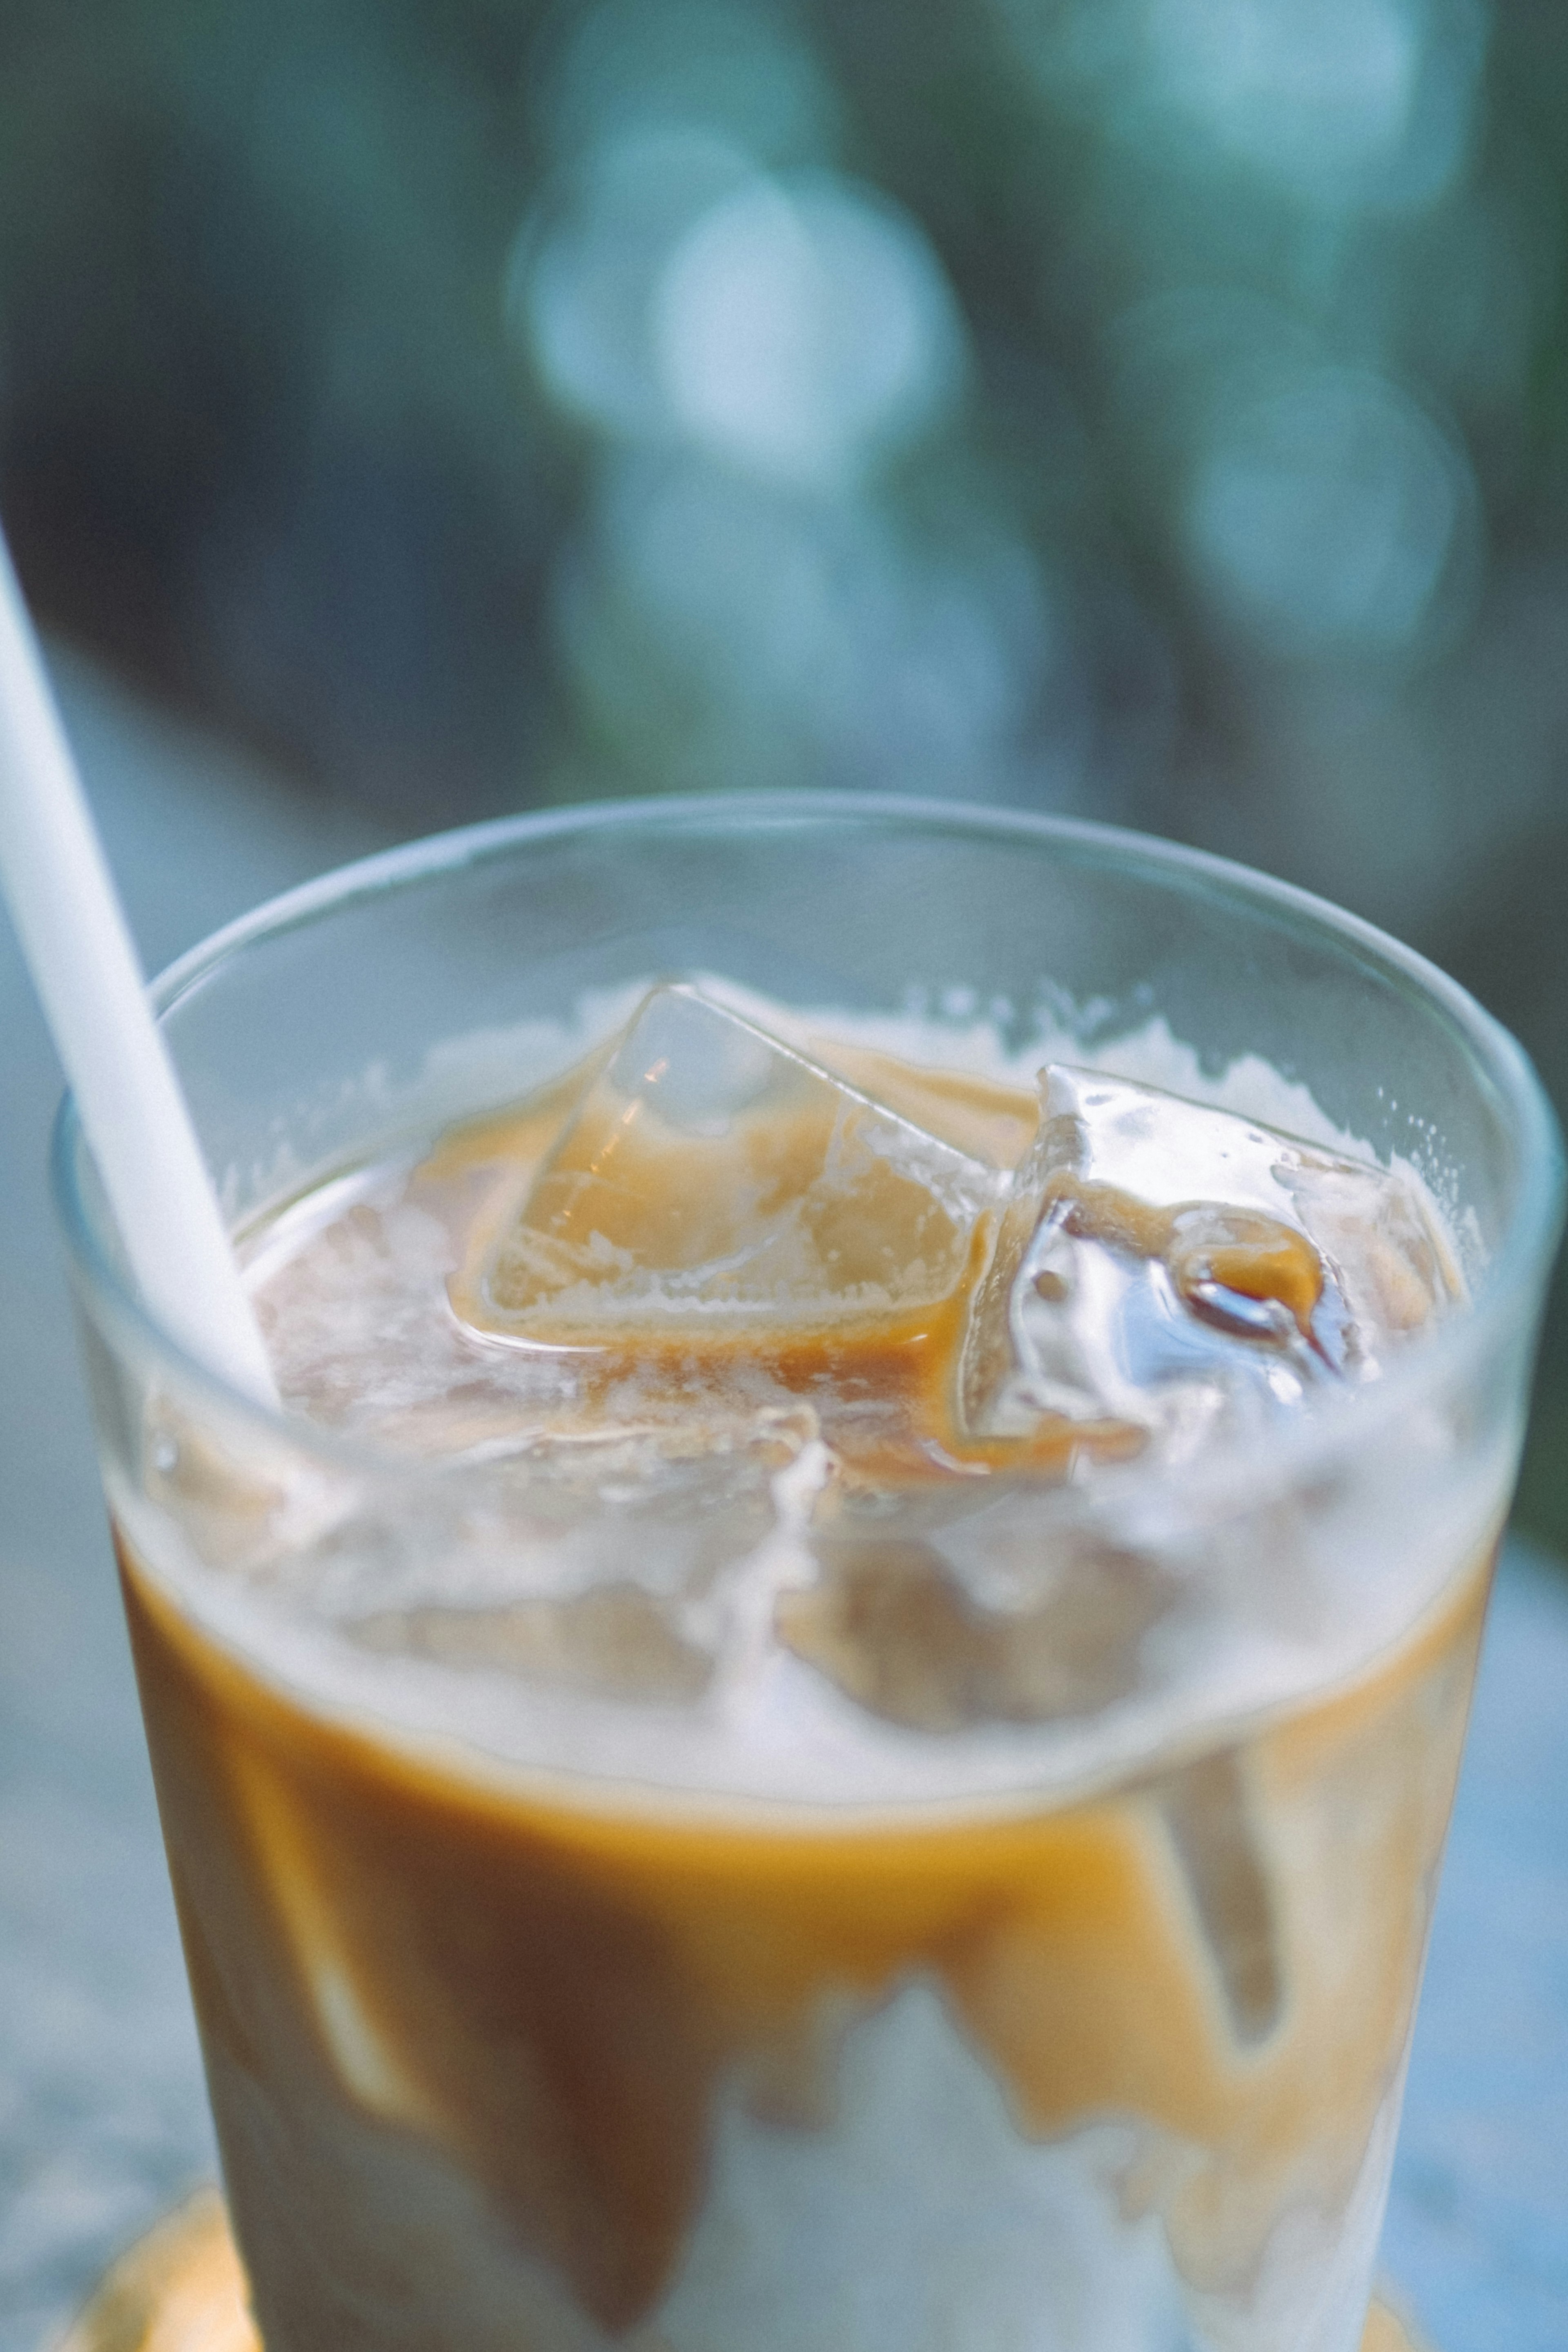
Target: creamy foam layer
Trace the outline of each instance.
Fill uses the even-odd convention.
[[[723,1402],[626,1374],[595,1408],[619,1433],[584,1432],[577,1367],[476,1339],[447,1303],[473,1246],[518,1197],[518,1153],[541,1158],[582,1093],[580,1076],[497,1126],[491,1156],[480,1129],[432,1155],[421,1147],[308,1196],[255,1236],[250,1269],[287,1392],[335,1430],[461,1469],[463,1495],[433,1478],[383,1509],[373,1473],[304,1465],[285,1448],[246,1471],[259,1500],[219,1528],[172,1525],[166,1507],[198,1472],[172,1437],[172,1470],[114,1499],[128,1535],[201,1622],[320,1705],[462,1756],[464,1770],[566,1780],[584,1803],[718,1798],[804,1807],[958,1806],[1086,1790],[1156,1756],[1167,1760],[1368,1667],[1486,1547],[1500,1473],[1471,1454],[1458,1473],[1452,1425],[1439,1403],[1400,1423],[1371,1473],[1297,1496],[1258,1458],[1246,1491],[1191,1463],[1178,1486],[1130,1468],[1051,1488],[979,1474],[910,1538],[947,1568],[1052,1546],[1091,1582],[1103,1558],[1134,1561],[1147,1591],[1124,1684],[1035,1720],[902,1723],[870,1710],[769,1629],[822,1580],[821,1527],[834,1502],[835,1461],[809,1405],[756,1364],[733,1363]],[[705,987],[904,1117],[933,1121],[977,1164],[1006,1171],[1030,1143],[1033,1073],[1062,1039],[1009,1052],[993,1021],[783,1013],[709,981]],[[1251,1059],[1201,1093],[1338,1152],[1356,1150],[1297,1088]],[[1198,1089],[1195,1058],[1157,1023],[1105,1057],[1138,1083]],[[614,1688],[584,1687],[572,1644],[630,1658]],[[595,1622],[592,1597],[626,1585],[630,1560],[643,1621]],[[557,1059],[574,1062],[610,1008],[597,1005],[555,1045]],[[1402,1172],[1437,1233],[1445,1222],[1412,1171]],[[928,1071],[956,1072],[934,1111]],[[688,1530],[700,1522],[706,1550],[694,1567]],[[528,1043],[534,1072],[551,1052],[538,1034]]]

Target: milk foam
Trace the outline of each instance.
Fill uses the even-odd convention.
[[[967,2046],[934,1986],[913,1982],[845,2038],[832,2119],[808,2132],[757,2119],[735,2090],[720,2105],[712,2163],[712,2185],[674,2284],[654,2317],[654,2334],[686,2352],[906,2352],[909,2347],[941,2347],[941,2352],[1185,2352],[1180,2289],[1158,2219],[1124,2215],[1125,2182],[1147,2134],[1134,2126],[1097,2124],[1056,2145],[1020,2138],[993,2075]],[[925,2251],[935,2241],[956,2250],[935,2279]]]

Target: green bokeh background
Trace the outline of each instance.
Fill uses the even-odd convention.
[[[964,794],[1134,823],[1273,869],[1382,922],[1455,971],[1526,1041],[1561,1108],[1568,1099],[1568,15],[1544,0],[603,0],[596,6],[485,0],[12,0],[0,16],[0,499],[29,593],[48,625],[280,764],[306,790],[368,800],[412,833],[477,814],[615,791],[826,782]],[[1528,1528],[1568,1549],[1568,1291],[1558,1282],[1519,1512]]]

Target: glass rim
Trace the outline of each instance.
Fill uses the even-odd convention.
[[[1564,1144],[1552,1107],[1523,1047],[1458,981],[1373,924],[1310,892],[1212,853],[1098,821],[909,796],[812,790],[623,798],[501,817],[427,835],[345,864],[262,902],[192,946],[149,982],[149,998],[160,1020],[246,948],[361,903],[538,843],[604,834],[805,830],[847,823],[1030,843],[1168,885],[1199,879],[1233,901],[1284,917],[1424,999],[1458,1032],[1512,1139],[1521,1174],[1509,1222],[1467,1307],[1389,1364],[1375,1383],[1322,1401],[1281,1426],[1270,1463],[1296,1475],[1353,1432],[1363,1443],[1487,1348],[1537,1279],[1542,1291],[1564,1213]],[[415,1456],[328,1428],[289,1410],[263,1404],[187,1349],[144,1305],[100,1234],[78,1178],[86,1150],[74,1099],[68,1089],[55,1118],[50,1152],[50,1192],[72,1263],[123,1335],[228,1416],[361,1474],[445,1481],[461,1473],[464,1462]],[[1178,1465],[1126,1465],[1114,1475],[1193,1490],[1224,1480],[1233,1445]],[[1260,1494],[1255,1445],[1243,1454],[1254,1500]]]

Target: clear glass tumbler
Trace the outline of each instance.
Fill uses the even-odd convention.
[[[1017,1052],[1048,1028],[1090,1066],[1146,1071],[1152,1037],[1191,1092],[1268,1117],[1281,1092],[1380,1159],[1412,1162],[1447,1212],[1469,1300],[1370,1382],[1248,1444],[1011,1498],[997,1528],[1032,1555],[1155,1559],[1173,1598],[1143,1661],[1157,1706],[1116,1695],[1055,1748],[929,1744],[921,1800],[853,1804],[833,1789],[740,1797],[663,1784],[628,1699],[611,1761],[520,1766],[465,1682],[346,1664],[333,1594],[396,1597],[434,1563],[457,1580],[505,1517],[491,1459],[435,1463],[258,1410],[181,1351],[139,1307],[68,1102],[55,1161],[161,1807],[237,2239],[270,2352],[1355,2352],[1364,2321],[1418,1983],[1493,1555],[1510,1497],[1561,1181],[1552,1115],[1521,1054],[1461,990],[1389,939],[1301,894],[1210,858],[1090,825],[828,794],[610,806],[479,827],[369,861],[264,908],[184,958],[156,988],[163,1024],[236,1234],[307,1189],[544,1082],[640,981],[716,972],[795,1010],[922,1017],[935,1059],[961,1060],[978,1024]]]

